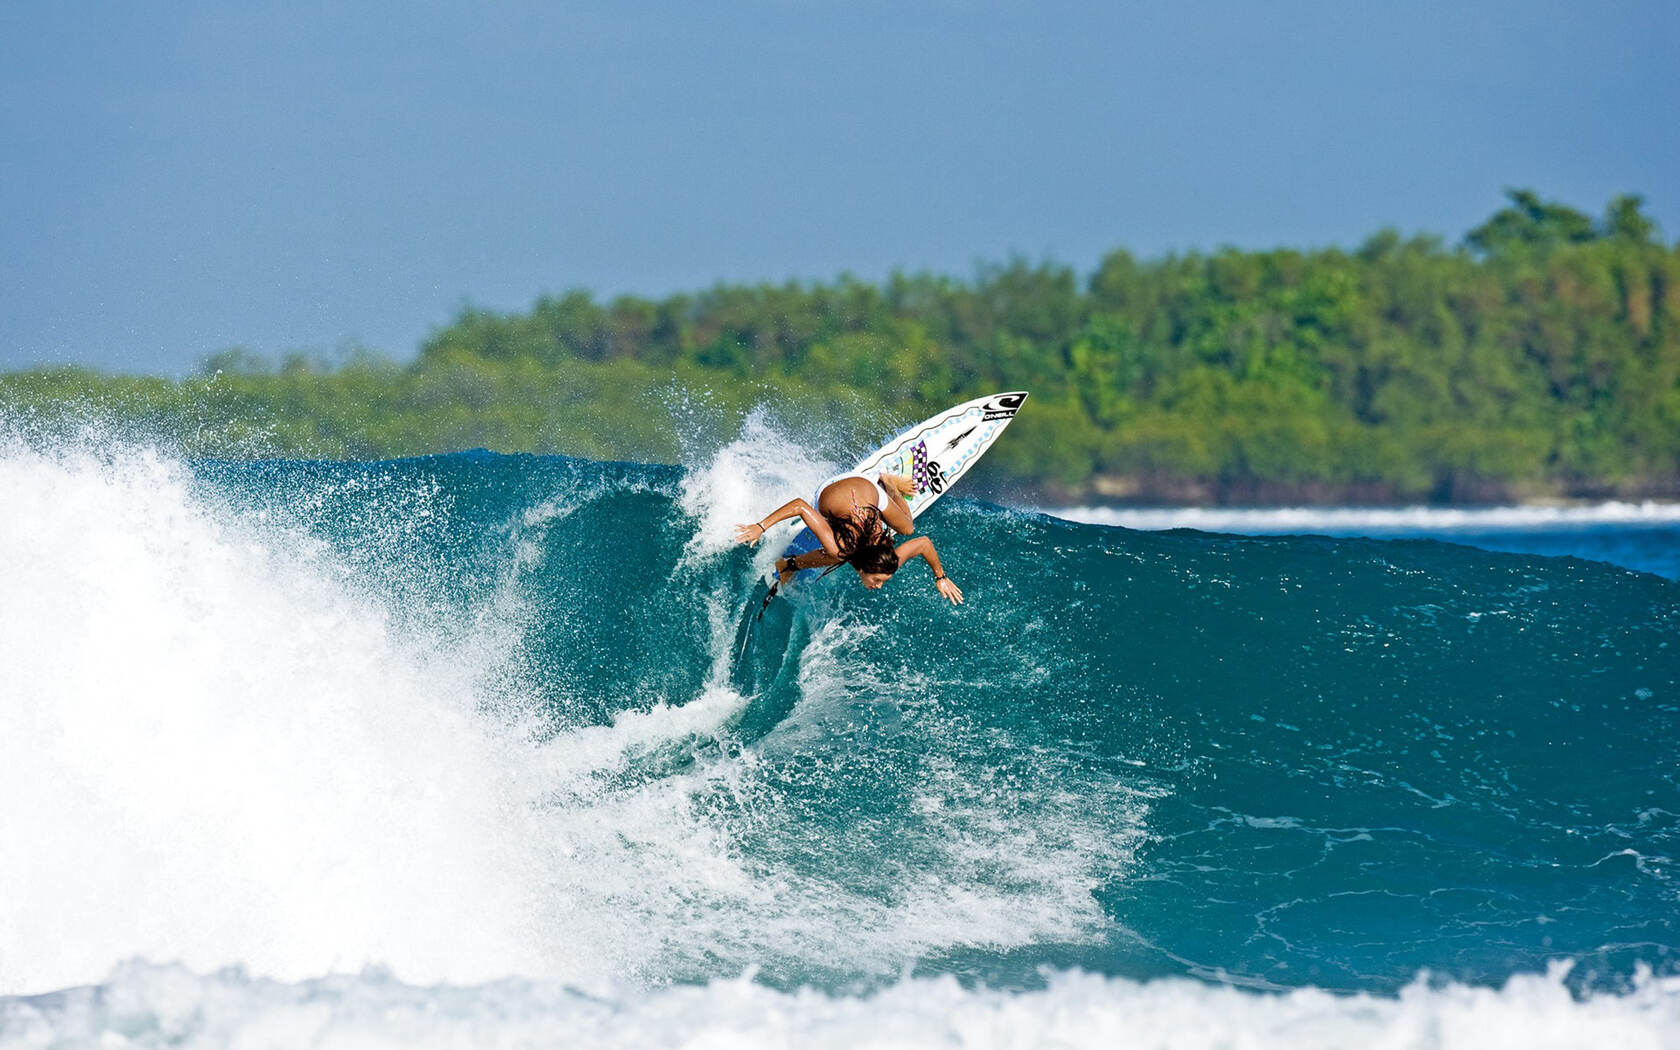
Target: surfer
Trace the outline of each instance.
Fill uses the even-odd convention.
[[[933,542],[921,535],[895,546],[889,529],[905,536],[915,531],[912,515],[905,498],[917,492],[912,479],[884,472],[874,482],[865,474],[847,473],[830,479],[818,487],[815,504],[799,497],[790,501],[761,521],[737,526],[738,541],[756,546],[770,526],[798,516],[822,546],[818,549],[777,560],[778,584],[783,584],[800,570],[851,564],[865,588],[878,589],[906,562],[920,556],[930,564],[938,592],[956,605],[963,602],[962,590],[945,575]]]

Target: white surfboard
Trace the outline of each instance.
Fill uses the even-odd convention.
[[[952,407],[904,431],[858,463],[854,471],[874,480],[882,471],[908,477],[916,484],[916,492],[905,498],[913,519],[929,508],[968,472],[1014,418],[1029,394],[1024,390],[981,397]],[[798,534],[783,553],[783,558],[815,549],[820,544],[807,528]]]
[[[980,459],[1015,416],[1029,394],[1023,390],[992,395],[957,405],[903,432],[856,466],[855,471],[874,479],[879,473],[888,472],[911,478],[916,483],[916,492],[906,498],[913,519],[933,504]]]

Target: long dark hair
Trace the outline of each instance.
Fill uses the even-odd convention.
[[[899,559],[887,533],[879,510],[874,507],[858,507],[850,519],[830,519],[841,558],[862,573],[878,573],[890,575],[899,568]]]

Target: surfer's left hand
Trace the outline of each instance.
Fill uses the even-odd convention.
[[[936,581],[936,587],[940,593],[954,604],[963,604],[964,598],[961,589],[947,577]]]
[[[755,546],[763,537],[766,531],[763,526],[755,522],[751,523],[738,525],[736,529],[736,538],[740,543],[750,546]]]

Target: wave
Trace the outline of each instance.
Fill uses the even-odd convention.
[[[0,993],[101,983],[123,959],[175,960],[197,974],[234,966],[255,977],[190,979],[189,995],[226,985],[254,1011],[326,988],[312,979],[384,966],[391,982],[475,984],[511,977],[585,989],[613,982],[701,997],[808,996],[936,986],[935,975],[1026,994],[1051,973],[1086,970],[1119,997],[1216,994],[1151,978],[1409,996],[1421,969],[1484,988],[1568,959],[1573,992],[1630,991],[1642,970],[1671,975],[1680,833],[1680,599],[1672,583],[1588,563],[1489,553],[1435,543],[1143,533],[948,499],[923,522],[970,601],[950,608],[914,568],[877,593],[836,576],[773,603],[743,656],[736,642],[775,544],[748,553],[728,531],[826,472],[760,420],[740,440],[685,468],[473,453],[382,463],[189,463],[122,441],[0,440],[0,663],[7,699],[0,711]]]
[[[862,748],[817,774],[794,747],[749,747],[732,729],[751,704],[723,678],[741,590],[751,578],[680,509],[684,495],[675,470],[468,455],[387,465],[183,464],[137,448],[34,449],[14,443],[0,458],[0,485],[10,496],[0,528],[0,555],[16,568],[0,588],[0,657],[10,694],[0,738],[0,822],[21,864],[0,865],[0,990],[42,990],[97,979],[116,960],[138,955],[293,979],[377,964],[410,981],[482,980],[515,974],[577,980],[603,975],[661,982],[758,967],[800,977],[893,973],[909,959],[963,945],[1006,949],[1043,940],[1085,939],[1101,918],[1085,869],[1118,862],[1135,822],[1108,788],[1084,802],[1028,800],[1015,806],[1033,829],[1002,821],[962,773],[960,730],[929,712],[915,779],[899,800],[916,815],[893,830],[828,818],[821,794],[828,777],[893,777],[905,755]],[[891,833],[919,868],[902,884],[866,861]],[[817,696],[800,713],[824,717]]]

